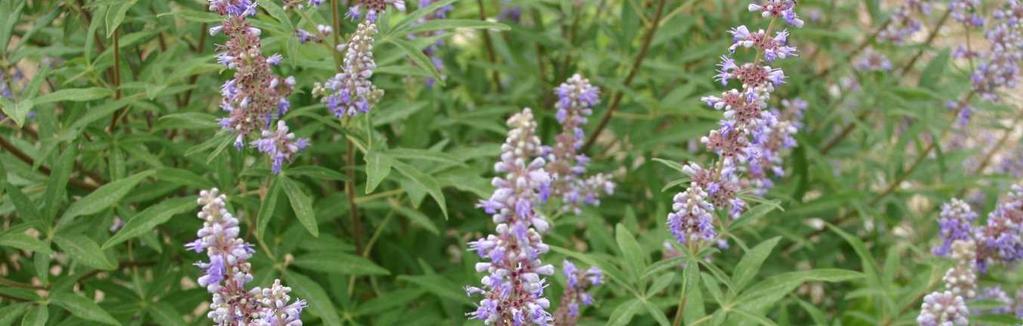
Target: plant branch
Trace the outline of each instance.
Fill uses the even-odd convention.
[[[492,40],[487,29],[480,30],[481,31],[486,49],[488,61],[492,66],[496,66],[496,56]],[[502,92],[502,86],[501,86],[499,73],[497,69],[493,68],[491,71],[492,82],[497,92]],[[479,12],[479,19],[485,22],[487,18],[483,1],[481,0],[477,0]]]
[[[640,50],[634,59],[631,67],[626,77],[623,81],[623,87],[628,88],[639,71],[648,52],[655,34],[659,28],[665,5],[667,0],[659,0],[654,17],[643,38]],[[603,114],[597,126],[585,143],[580,152],[586,153],[606,127],[615,111],[619,108],[624,92],[616,91],[608,108]]]
[[[35,162],[33,158],[9,142],[4,138],[0,136],[0,148],[3,148],[7,152],[13,155],[20,160],[31,166],[35,166]],[[90,191],[96,190],[99,186],[95,184],[72,178],[69,179],[69,183],[76,187]],[[41,164],[37,167],[39,171],[48,176],[52,174],[51,169]]]

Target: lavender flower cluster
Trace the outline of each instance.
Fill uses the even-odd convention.
[[[981,1],[979,0],[950,0],[948,5],[952,19],[967,26],[974,27],[979,27],[984,25],[984,20],[978,11]]]
[[[583,128],[592,112],[592,108],[599,102],[599,90],[579,74],[575,74],[555,89],[558,100],[556,104],[556,119],[562,127],[561,133],[556,136],[556,144],[552,147],[544,146],[542,155],[549,161],[546,168],[552,178],[550,189],[551,195],[562,199],[562,210],[580,213],[583,204],[598,205],[600,196],[604,194],[611,195],[614,191],[614,184],[606,174],[598,174],[587,177],[584,176],[589,160],[588,156],[580,152],[585,136]]]
[[[977,273],[986,273],[993,264],[1013,265],[1023,258],[1023,185],[1015,185],[1006,198],[1002,199],[988,216],[985,225],[974,225],[978,215],[962,200],[954,199],[943,205],[939,218],[939,236],[942,242],[932,250],[936,256],[950,256],[956,264],[944,275],[945,290],[933,293],[925,297],[918,320],[921,325],[943,325],[948,324],[967,325],[970,312],[965,306],[965,302],[977,298],[985,299],[996,298],[1007,303],[1003,309],[994,309],[989,313],[1015,313],[1019,318],[1023,318],[1023,309],[1012,309],[1013,303],[1000,288],[990,288],[978,296]],[[1023,295],[1021,290],[1018,296]]]
[[[1017,0],[1009,0],[1005,6],[996,10],[992,13],[992,20],[985,32],[985,36],[991,47],[989,51],[977,55],[981,60],[972,74],[973,90],[983,98],[990,101],[997,101],[1000,97],[998,93],[1000,89],[1014,89],[1018,83],[1020,70],[1019,66],[1023,61],[1023,18],[1023,5]]]
[[[400,11],[405,11],[405,4],[404,0],[353,0],[352,4],[346,14],[346,16],[353,20],[358,20],[363,17],[363,11],[365,11],[364,17],[367,22],[374,24],[379,14],[381,14],[386,10],[389,5]]]
[[[989,266],[996,263],[1011,264],[1023,259],[1023,185],[1014,185],[1011,192],[999,202],[996,208],[987,216],[986,225],[974,225],[977,216],[964,201],[954,199],[943,207],[939,219],[940,237],[943,243],[932,251],[939,256],[948,256],[948,248],[956,241],[972,241],[976,242],[977,257],[976,261],[978,269],[982,272],[986,272]]]
[[[764,123],[759,126],[760,130],[754,132],[749,151],[755,153],[745,167],[742,184],[750,188],[754,194],[761,196],[774,186],[771,176],[783,177],[785,172],[782,166],[785,151],[795,147],[796,143],[794,136],[803,126],[803,114],[808,105],[806,101],[797,98],[791,100],[785,99],[780,102],[784,110],[772,109]]]
[[[547,310],[550,304],[543,293],[547,285],[544,277],[554,274],[554,266],[541,263],[540,257],[550,249],[542,241],[541,234],[547,231],[549,224],[537,208],[545,199],[545,190],[550,186],[551,176],[544,170],[545,162],[541,155],[541,144],[536,132],[537,125],[530,109],[526,108],[508,119],[509,132],[506,141],[501,148],[500,160],[495,166],[495,172],[503,174],[492,179],[495,189],[490,198],[480,202],[479,206],[492,215],[493,221],[497,224],[496,233],[469,243],[470,248],[488,262],[476,263],[476,271],[488,273],[482,279],[482,287],[467,287],[467,294],[472,295],[481,294],[483,298],[474,312],[468,314],[470,318],[483,321],[487,324],[514,325],[530,324],[545,325],[552,323],[552,316]]]
[[[891,71],[893,67],[891,61],[882,53],[870,48],[868,48],[857,60],[853,62],[853,66],[856,70],[868,72],[875,71]]]
[[[730,31],[733,37],[730,53],[739,47],[755,49],[756,57],[755,61],[739,64],[731,56],[723,56],[716,80],[727,86],[731,80],[738,80],[742,88],[727,90],[719,96],[707,96],[701,99],[709,106],[725,113],[719,127],[700,140],[707,148],[718,156],[717,163],[705,168],[695,163],[686,164],[683,171],[691,177],[688,189],[674,196],[673,211],[667,215],[667,227],[678,242],[684,245],[698,245],[705,242],[715,243],[717,235],[714,225],[714,212],[720,208],[733,218],[738,218],[746,208],[746,202],[738,195],[752,186],[755,192],[762,192],[771,185],[764,172],[770,170],[781,175],[780,158],[778,154],[783,149],[794,145],[791,135],[798,129],[798,119],[806,104],[800,101],[789,102],[791,118],[779,118],[777,111],[768,110],[768,101],[774,89],[784,83],[785,77],[783,70],[767,65],[777,60],[796,56],[796,49],[788,43],[788,32],[783,30],[771,36],[771,31],[758,30],[752,33],[747,26],[739,26]],[[780,18],[792,27],[801,27],[804,23],[795,12],[795,0],[767,0],[762,2],[750,4],[748,9],[773,20]],[[726,246],[725,241],[717,241],[718,246]],[[750,177],[742,177],[744,171]]]
[[[970,94],[958,100],[949,100],[946,107],[958,113],[958,126],[965,126],[969,121],[974,110],[969,101],[973,94],[979,95],[984,100],[995,102],[1001,100],[1000,92],[1005,89],[1012,89],[1017,86],[1020,72],[1020,66],[1023,62],[1023,7],[1019,0],[1008,0],[1005,5],[995,10],[990,21],[986,23],[976,11],[976,6],[969,2],[965,1],[953,3],[953,13],[960,7],[968,5],[972,14],[977,16],[968,18],[971,23],[966,26],[976,27],[983,26],[987,29],[983,33],[991,48],[986,51],[977,51],[962,45],[953,52],[956,58],[979,59],[971,75],[972,88]]]
[[[880,32],[877,36],[879,40],[896,44],[903,44],[908,40],[916,33],[922,29],[923,22],[916,15],[927,16],[931,14],[931,7],[930,0],[909,0],[901,2],[899,6],[895,9],[889,18],[886,28]]]
[[[253,278],[249,261],[254,251],[252,245],[239,238],[240,231],[239,222],[226,208],[226,197],[215,188],[200,192],[198,204],[203,206],[197,216],[204,221],[204,225],[197,233],[198,239],[186,245],[185,247],[198,253],[205,252],[209,260],[195,264],[203,270],[203,275],[197,279],[198,284],[206,288],[213,296],[207,316],[218,325],[245,325],[302,326],[301,313],[306,306],[305,300],[292,300],[290,296],[290,288],[282,285],[277,279],[270,288],[256,287],[246,291],[246,286]]]
[[[945,285],[945,290],[931,293],[925,296],[917,320],[918,324],[922,326],[967,325],[970,313],[965,302],[976,295],[976,276],[974,260],[975,260],[976,247],[973,241],[956,240],[952,245],[955,264],[946,274],[943,278]]]
[[[304,148],[307,141],[296,138],[292,135],[286,138],[288,142],[284,143],[266,138],[282,132],[288,134],[286,124],[280,119],[277,124],[277,130],[272,130],[273,120],[281,118],[290,108],[290,103],[287,98],[296,83],[293,77],[282,78],[271,71],[271,66],[280,64],[283,58],[279,53],[268,57],[263,56],[260,36],[261,30],[251,25],[246,18],[255,14],[257,3],[250,0],[209,0],[209,10],[224,17],[223,24],[210,28],[211,36],[222,32],[229,37],[228,41],[220,47],[222,51],[217,56],[217,61],[235,72],[233,78],[225,82],[221,88],[222,101],[220,107],[229,114],[219,121],[221,127],[235,134],[235,146],[241,150],[247,136],[259,132],[264,138],[254,144],[260,151],[270,155],[273,162],[273,171],[278,174],[283,163],[294,158],[294,154]],[[269,141],[273,146],[259,145]],[[301,146],[296,146],[296,142],[301,142]]]
[[[15,81],[10,79],[6,78],[6,73],[0,69],[0,97],[11,99],[13,98],[13,93],[11,88],[11,84]],[[0,111],[0,121],[6,120],[6,116]]]
[[[543,293],[547,284],[544,277],[554,274],[554,266],[541,263],[540,256],[550,249],[542,242],[542,235],[551,227],[541,209],[551,197],[562,198],[560,210],[578,212],[582,204],[598,205],[600,193],[611,194],[615,186],[608,175],[599,174],[589,177],[584,176],[589,159],[580,152],[584,136],[582,128],[599,99],[599,90],[577,73],[555,90],[559,98],[556,117],[563,129],[557,137],[555,147],[544,146],[536,132],[537,124],[531,109],[526,108],[510,117],[507,122],[510,128],[505,142],[501,147],[500,161],[496,163],[494,169],[500,175],[491,180],[495,189],[490,198],[481,201],[479,205],[497,224],[496,233],[469,243],[469,247],[488,262],[476,263],[476,272],[486,272],[481,287],[473,286],[467,287],[467,295],[483,295],[476,310],[467,316],[487,324],[522,325],[574,324],[579,316],[579,304],[589,305],[592,301],[585,289],[601,284],[601,273],[596,267],[580,273],[571,262],[565,261],[564,271],[569,284],[556,318],[548,310],[550,303]]]
[[[340,72],[322,84],[318,83],[314,86],[313,94],[322,98],[328,110],[338,118],[352,117],[364,113],[368,113],[383,95],[383,90],[377,88],[370,79],[376,66],[373,56],[373,49],[374,37],[377,31],[376,25],[370,21],[360,22],[355,32],[347,43],[338,45],[337,50],[345,52],[343,63]]]
[[[584,270],[578,269],[574,264],[567,260],[563,261],[563,273],[566,279],[566,286],[561,299],[561,303],[558,310],[554,313],[555,325],[562,325],[571,326],[576,324],[580,315],[581,306],[588,306],[593,304],[593,297],[587,292],[591,287],[601,286],[603,275],[600,269],[594,267]]]

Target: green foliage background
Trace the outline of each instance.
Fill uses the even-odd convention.
[[[461,288],[480,281],[466,243],[493,229],[492,221],[474,203],[490,194],[492,167],[504,138],[506,117],[524,107],[535,108],[546,144],[558,130],[553,107],[553,87],[578,71],[602,88],[601,101],[586,131],[589,135],[612,104],[616,111],[591,150],[591,170],[615,174],[617,193],[578,215],[553,215],[553,229],[544,239],[554,249],[542,260],[558,264],[565,258],[604,269],[609,283],[595,290],[596,306],[585,308],[581,324],[648,325],[683,324],[827,324],[882,325],[913,324],[923,295],[937,288],[948,262],[931,257],[937,205],[954,196],[980,192],[988,211],[1014,181],[1009,175],[966,169],[963,160],[986,156],[985,149],[946,150],[930,140],[944,137],[953,120],[944,103],[969,89],[969,65],[951,60],[948,52],[965,35],[937,13],[926,20],[925,35],[939,25],[946,30],[936,38],[916,40],[909,46],[876,45],[898,68],[889,73],[854,73],[850,56],[873,42],[870,34],[886,21],[892,5],[873,1],[800,1],[800,14],[819,11],[822,17],[790,32],[801,56],[782,63],[789,81],[777,93],[786,98],[800,97],[810,103],[797,147],[785,160],[787,175],[743,217],[720,231],[732,246],[696,263],[691,256],[664,258],[665,217],[683,179],[677,162],[709,162],[712,156],[693,145],[722,118],[698,99],[721,92],[711,76],[731,41],[727,29],[742,24],[765,28],[766,21],[746,11],[746,1],[587,0],[455,1],[451,19],[413,30],[418,7],[382,15],[375,51],[379,67],[373,81],[387,93],[371,113],[342,124],[310,95],[313,84],[335,74],[332,45],[299,45],[293,30],[332,22],[329,4],[304,16],[282,9],[279,1],[262,0],[253,24],[263,30],[264,54],[283,53],[286,61],[275,71],[298,78],[292,111],[284,117],[299,136],[311,138],[312,146],[275,177],[264,157],[251,149],[236,151],[217,125],[220,84],[231,76],[213,58],[224,38],[205,32],[220,19],[201,0],[0,1],[0,68],[25,70],[26,79],[15,85],[16,97],[2,101],[0,170],[0,324],[34,325],[120,324],[127,325],[209,324],[202,307],[209,294],[194,285],[200,256],[183,248],[199,227],[195,193],[216,186],[228,195],[248,241],[258,244],[253,264],[256,285],[281,278],[310,304],[304,319],[309,324],[470,324],[463,315],[475,308]],[[981,102],[971,129],[1001,132],[1014,129],[1018,107]],[[408,33],[428,29],[446,30],[440,53],[446,68],[436,72],[421,52],[433,39],[405,40]],[[1015,289],[1021,280],[1019,269],[996,270],[982,281]],[[503,5],[521,6],[521,22],[494,19]],[[559,274],[546,291],[555,304],[565,282]],[[840,87],[843,77],[859,80],[859,90]],[[1013,324],[1012,318],[995,316],[983,322]],[[342,38],[352,33],[354,23],[344,20]],[[424,78],[442,76],[434,87],[425,87]],[[1009,148],[1017,140],[1008,136],[997,148]],[[345,184],[354,185],[353,202],[346,197]],[[111,232],[114,220],[125,220],[124,228]]]

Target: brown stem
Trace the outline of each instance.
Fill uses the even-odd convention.
[[[915,64],[923,54],[925,50],[932,44],[941,28],[946,22],[950,15],[951,11],[949,9],[941,18],[929,34],[924,44],[905,65],[900,68],[898,75],[903,78]],[[821,154],[827,154],[832,148],[843,140],[855,129],[856,125],[855,120],[846,125],[838,135],[826,144],[821,150]],[[868,111],[862,113],[858,116],[858,120],[863,120],[871,113]],[[854,56],[859,51],[855,51],[850,54],[850,58]],[[886,23],[879,31],[884,29],[887,25],[887,21]],[[842,99],[846,98],[844,93]],[[871,38],[876,37],[874,34]]]
[[[662,17],[664,8],[666,4],[666,0],[660,0],[656,9],[655,15],[643,38],[642,44],[640,50],[634,59],[629,72],[623,82],[623,87],[628,88],[639,71],[644,60],[651,45],[653,38],[660,26],[660,21]],[[616,91],[608,108],[603,114],[597,126],[589,137],[581,150],[581,153],[586,153],[606,127],[613,114],[618,108],[625,93]]]
[[[847,124],[836,137],[832,138],[832,139],[822,147],[820,151],[821,155],[825,155],[852,132],[852,131],[856,126],[856,121],[852,121]],[[865,110],[858,115],[856,119],[857,121],[865,119],[869,115],[870,111]]]
[[[496,56],[492,40],[487,29],[481,30],[486,49],[488,61],[493,67],[491,74],[492,81],[497,92],[502,92],[502,86],[501,86],[499,73],[496,67]],[[483,1],[481,0],[477,0],[479,12],[479,19],[484,22],[487,18]]]
[[[339,13],[339,7],[338,0],[331,0],[331,10],[333,33],[332,33],[335,49],[331,51],[333,54],[334,59],[337,70],[339,73],[341,70],[341,61],[340,53],[336,51],[336,47],[340,42],[341,25],[341,21]]]
[[[877,36],[890,25],[892,19],[888,18],[881,25],[868,36],[865,38],[847,55],[842,63],[847,62],[852,60],[869,45],[872,40],[876,39]],[[839,62],[837,62],[828,66],[816,74],[815,79],[823,78],[832,72]]]
[[[900,76],[904,76],[915,64],[922,56],[927,48],[932,44],[940,30],[947,21],[951,14],[951,10],[946,10],[945,12],[928,36],[924,45],[921,49],[917,51],[915,55],[900,69],[899,74]]]
[[[1007,130],[1002,135],[995,144],[984,156],[982,160],[975,170],[973,174],[980,174],[991,162],[994,156],[999,150],[1006,143],[1013,132],[1015,127],[1023,118],[1023,114],[1017,114]],[[965,191],[965,188],[960,191]],[[963,195],[961,192],[959,196]]]
[[[46,289],[43,287],[34,285],[26,283],[23,283],[15,281],[0,277],[0,285],[8,287],[20,288],[31,289]]]
[[[351,217],[353,230],[352,230],[356,248],[356,252],[362,252],[362,239],[363,233],[361,220],[359,216],[357,205],[355,198],[355,182],[355,151],[353,142],[348,139],[346,153],[346,170],[345,191],[349,206],[349,212]]]
[[[121,60],[119,46],[119,28],[114,30],[113,39],[113,82],[115,90],[114,100],[118,100],[122,97],[120,67],[120,62]],[[127,111],[127,108],[123,108],[116,111],[113,115],[107,130],[108,132],[112,132],[116,129],[118,122]]]
[[[13,155],[20,160],[31,166],[35,166],[35,161],[28,155],[2,137],[0,137],[0,148],[3,148],[7,152]],[[85,190],[92,191],[97,189],[99,185],[97,185],[80,180],[72,178],[68,180],[72,185]],[[49,176],[52,172],[51,169],[43,165],[39,165],[37,170]]]
[[[914,160],[908,168],[902,173],[896,176],[895,179],[886,186],[883,191],[874,196],[869,203],[869,206],[874,206],[887,196],[894,192],[902,182],[906,180],[920,165],[937,146],[937,143],[947,135],[953,129],[949,127],[943,130],[940,136],[934,138]],[[964,106],[963,104],[967,103],[977,94],[971,90],[959,103],[958,107],[952,114],[953,117],[958,116]],[[853,217],[856,211],[851,210],[837,218],[833,224],[837,226],[844,224]],[[823,228],[813,231],[802,238],[806,239],[822,234],[828,229]],[[786,249],[785,252],[791,252],[795,247],[795,243]]]

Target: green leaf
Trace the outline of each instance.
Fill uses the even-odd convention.
[[[19,128],[23,126],[28,113],[33,108],[34,104],[33,100],[30,97],[17,102],[14,102],[4,97],[0,96],[0,109],[17,124]]]
[[[11,304],[5,307],[0,307],[0,325],[13,325],[14,321],[29,309],[30,305],[27,303],[18,303],[14,304]]]
[[[114,94],[109,88],[94,87],[90,88],[62,89],[38,97],[34,99],[34,104],[37,105],[45,104],[55,102],[81,102],[95,100],[110,97]]]
[[[366,188],[366,193],[372,193],[376,188],[387,176],[390,172],[392,165],[392,159],[385,154],[375,151],[369,151],[365,156],[367,177]]]
[[[122,242],[152,231],[155,227],[164,223],[174,216],[195,209],[196,205],[196,197],[183,197],[163,201],[158,204],[149,207],[139,213],[128,219],[122,229],[104,243],[102,247],[104,250]]]
[[[258,235],[261,239],[263,237],[271,219],[273,218],[281,189],[282,188],[281,175],[273,178],[269,187],[265,198],[261,201],[259,211],[257,217],[257,229]]]
[[[45,326],[49,318],[49,314],[47,305],[37,305],[30,310],[23,317],[21,325],[24,326]]]
[[[653,158],[652,160],[656,162],[660,163],[668,167],[681,173],[684,173],[682,164],[677,162],[663,159],[659,158]]]
[[[62,307],[70,312],[76,317],[109,325],[121,325],[120,323],[93,301],[84,297],[70,293],[56,293],[51,296],[51,301]]]
[[[685,309],[683,317],[686,324],[691,324],[705,315],[705,306],[703,298],[703,293],[700,286],[700,277],[699,264],[693,261],[689,261],[684,271],[685,282],[688,286],[686,288],[686,296]]]
[[[613,310],[609,319],[606,325],[629,325],[635,315],[643,309],[643,304],[639,299],[633,298],[619,305]]]
[[[426,70],[440,86],[443,86],[444,80],[432,62],[422,51],[422,49],[418,48],[412,43],[403,39],[389,39],[388,41],[396,45],[400,50],[404,52],[407,57],[414,62],[417,68]]]
[[[199,175],[189,170],[177,168],[162,168],[157,170],[156,177],[159,180],[173,183],[179,185],[186,186],[198,189],[205,189],[214,187],[213,182],[208,178]]]
[[[868,278],[873,283],[880,284],[879,275],[880,271],[877,263],[873,256],[866,247],[862,240],[849,234],[837,227],[831,224],[827,224],[827,227],[844,239],[851,245],[853,249],[860,258],[862,267]]]
[[[415,284],[420,288],[439,297],[467,305],[471,305],[475,304],[466,296],[464,292],[457,290],[459,286],[446,279],[439,275],[402,275],[397,278],[400,280]]]
[[[336,251],[334,252],[316,252],[300,256],[294,260],[294,265],[310,270],[332,274],[349,275],[390,275],[389,271],[367,259],[362,257]]]
[[[146,306],[147,315],[158,324],[162,326],[172,326],[187,325],[182,317],[184,315],[175,310],[175,309],[170,303],[157,301]]]
[[[42,241],[28,235],[22,232],[9,232],[0,236],[0,246],[5,247],[10,247],[32,252],[37,252],[47,254],[51,253],[51,250],[47,244]]]
[[[387,156],[399,159],[430,161],[456,165],[462,164],[462,162],[458,160],[452,159],[451,154],[437,151],[406,148],[395,148],[386,151]]]
[[[748,282],[752,280],[760,270],[760,267],[770,254],[779,241],[781,237],[775,237],[759,244],[747,252],[737,264],[733,272],[732,279],[736,291],[740,291],[744,289]]]
[[[35,204],[17,187],[6,181],[5,185],[7,196],[13,203],[18,214],[24,221],[45,230],[49,229],[50,226],[43,220],[41,214]]]
[[[309,305],[308,309],[315,315],[321,318],[324,325],[336,325],[338,326],[342,324],[338,314],[331,300],[326,291],[316,282],[304,275],[293,272],[285,272],[285,278],[289,285],[293,289],[295,297],[303,298],[307,301]]]
[[[376,315],[387,312],[393,311],[409,304],[422,295],[424,291],[420,289],[400,289],[398,290],[390,291],[382,294],[382,295],[359,305],[354,313],[355,315],[360,316]]]
[[[43,216],[46,220],[47,224],[51,223],[58,211],[61,202],[65,199],[67,191],[67,186],[77,153],[77,146],[68,146],[55,163],[49,177],[43,199]]]
[[[840,282],[864,277],[862,273],[852,271],[836,269],[818,269],[816,270],[784,273],[772,276],[752,286],[735,300],[735,305],[754,311],[761,307],[766,307],[775,304],[783,297],[803,283],[808,281],[829,282]]]
[[[397,203],[389,203],[390,207],[403,216],[409,219],[410,222],[423,228],[435,235],[439,236],[440,232],[436,225],[423,213],[418,210],[408,208]]]
[[[752,313],[745,310],[741,308],[736,308],[731,310],[731,311],[736,313],[736,315],[740,316],[746,319],[751,320],[761,325],[766,325],[771,326],[776,325],[775,323],[765,317],[758,314]]]
[[[296,182],[285,177],[280,177],[278,181],[281,183],[282,188],[289,199],[291,205],[296,217],[299,221],[314,237],[318,237],[319,233],[312,200],[300,187]]]
[[[157,123],[157,129],[211,129],[218,128],[216,116],[207,113],[197,112],[183,112],[179,113],[176,113],[161,115]]]
[[[410,28],[415,23],[419,22],[420,19],[434,12],[441,7],[449,5],[457,1],[458,0],[443,0],[441,1],[437,1],[428,6],[418,9],[410,14],[397,24],[391,32],[390,30],[390,34],[401,35],[405,35],[408,28]]]
[[[118,1],[113,3],[107,11],[105,17],[105,23],[107,32],[105,37],[110,38],[114,33],[123,21],[127,12],[136,2],[136,0],[132,0],[128,1]]]
[[[292,176],[305,176],[320,180],[335,180],[342,181],[347,179],[343,173],[320,166],[312,165],[289,167],[285,169],[285,174]]]
[[[625,268],[630,271],[631,275],[634,277],[639,277],[639,271],[644,269],[646,265],[645,261],[646,259],[645,254],[634,236],[623,224],[620,223],[616,225],[615,232],[615,236],[619,249],[622,253],[624,260]]]
[[[113,270],[117,268],[117,264],[109,259],[104,253],[99,245],[90,238],[83,235],[68,235],[59,234],[53,239],[60,248],[74,260],[93,268],[104,270]]]
[[[430,20],[412,27],[406,32],[411,33],[417,33],[429,31],[444,30],[450,30],[458,28],[475,29],[488,29],[500,31],[510,30],[510,27],[504,24],[495,22],[469,19],[443,19],[439,20]]]
[[[940,80],[949,64],[950,58],[950,53],[947,49],[942,51],[928,63],[922,72],[918,84],[919,86],[930,89],[935,90],[937,84]]]
[[[7,51],[10,39],[13,31],[18,22],[26,3],[24,0],[15,1],[13,0],[6,0],[4,1],[0,1],[0,44],[4,45],[0,47],[0,57],[7,57]]]
[[[25,302],[21,302],[21,304],[16,304],[10,305],[6,307],[0,308],[0,325],[13,325],[15,320],[27,311],[28,311],[30,306]]]
[[[86,215],[94,214],[114,205],[126,195],[140,182],[147,177],[156,172],[151,170],[149,171],[141,172],[123,179],[111,182],[101,187],[84,197],[73,203],[63,214],[58,225],[64,225],[70,222],[76,217]]]
[[[436,201],[446,220],[448,217],[446,203],[444,195],[437,180],[414,167],[403,162],[394,160],[392,163],[394,168],[400,173],[408,178],[413,182],[425,189],[430,196]]]

